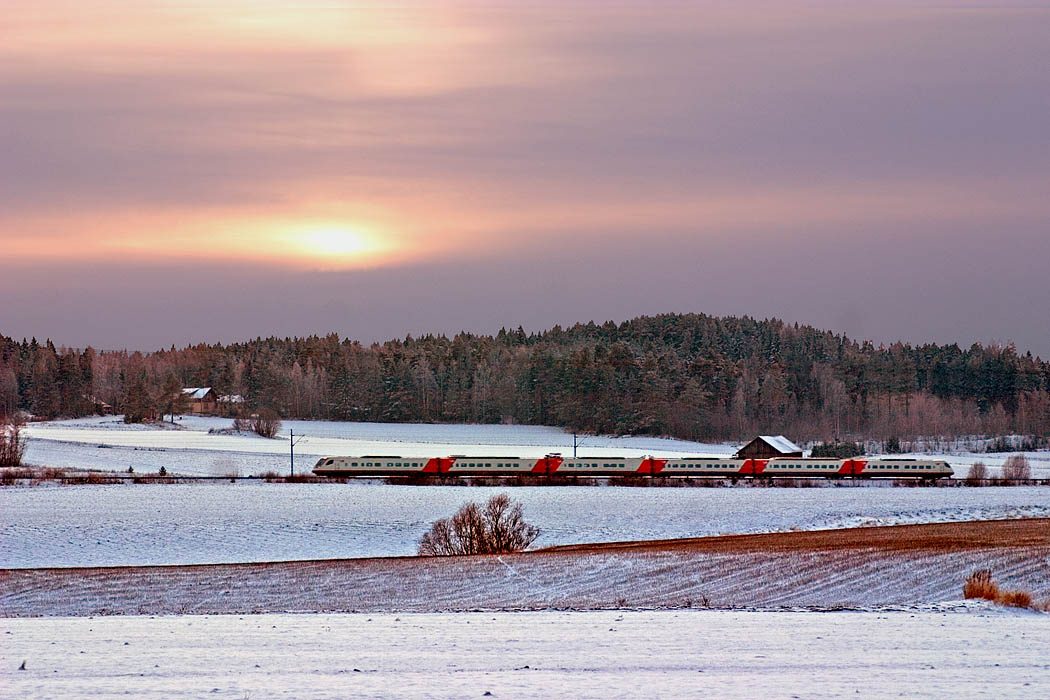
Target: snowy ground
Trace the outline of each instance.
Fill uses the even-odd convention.
[[[0,617],[272,613],[285,612],[411,612],[620,609],[625,608],[766,608],[869,609],[881,606],[960,602],[964,581],[976,570],[989,569],[1003,590],[1026,590],[1038,606],[1050,601],[1050,520],[1011,520],[708,538],[627,545],[577,545],[564,549],[494,556],[331,560],[155,567],[20,569],[0,570]]]
[[[557,428],[534,426],[349,423],[314,421],[284,421],[277,439],[269,440],[250,434],[210,434],[208,430],[230,428],[230,419],[186,416],[172,428],[124,424],[119,417],[109,416],[30,424],[25,431],[30,439],[26,462],[53,467],[80,467],[124,471],[131,465],[138,472],[153,472],[164,466],[168,471],[194,475],[257,474],[268,471],[289,473],[289,433],[304,437],[295,447],[297,471],[308,472],[320,455],[386,454],[408,456],[444,456],[449,454],[541,457],[552,451],[572,454],[573,435]],[[727,444],[705,444],[657,438],[583,436],[579,455],[596,454],[618,456],[666,455],[724,455],[733,453],[737,447]]]
[[[0,687],[6,697],[65,699],[82,698],[320,698],[658,698],[713,697],[729,699],[778,698],[1045,698],[1050,696],[1050,667],[1045,642],[1050,636],[1050,616],[963,604],[896,611],[817,613],[695,611],[637,611],[425,614],[357,614],[0,619]]]
[[[448,516],[465,502],[484,499],[505,489],[469,487],[416,487],[357,481],[345,485],[238,483],[14,488],[0,489],[0,567],[83,566],[200,563],[413,555],[419,538],[435,519]],[[562,488],[518,487],[512,493],[542,532],[536,546],[581,542],[669,538],[720,534],[1050,515],[1050,499],[1045,488],[923,489],[843,487],[808,489],[722,489]],[[170,472],[211,475],[245,475],[288,470],[288,430],[308,437],[296,447],[298,471],[307,471],[320,454],[494,454],[541,455],[553,449],[571,454],[572,435],[555,428],[526,426],[385,424],[287,421],[279,439],[269,440],[252,435],[209,434],[208,430],[229,428],[229,419],[186,416],[175,429],[126,424],[113,416],[30,424],[28,462],[40,465],[152,472],[163,466]],[[580,454],[728,454],[735,447],[661,439],[585,437]],[[1048,464],[1050,453],[1033,453],[1033,464]]]
[[[345,484],[272,484],[242,481],[173,484],[0,488],[0,568],[207,563],[412,555],[431,522],[451,514],[467,501],[480,501],[509,489],[485,487],[394,485],[356,481]],[[721,534],[836,528],[868,525],[1050,516],[1050,490],[1044,487],[934,488],[845,488],[804,489],[716,488],[689,489],[608,487],[594,488],[518,487],[509,492],[523,504],[526,518],[542,529],[537,546],[586,542],[662,539]]]
[[[26,698],[133,697],[322,698],[628,697],[813,698],[831,697],[1044,698],[1050,695],[1050,662],[1045,655],[1050,616],[958,602],[960,581],[975,567],[993,566],[1004,582],[1046,595],[1048,556],[1019,550],[905,555],[892,560],[875,552],[706,555],[598,553],[572,564],[566,554],[548,554],[480,562],[407,560],[345,563],[346,573],[313,571],[331,564],[277,566],[262,576],[171,568],[170,576],[210,576],[207,582],[167,587],[171,601],[151,595],[131,600],[142,588],[64,572],[69,591],[25,586],[7,598],[6,613],[40,604],[142,608],[164,601],[184,610],[222,609],[232,598],[266,610],[338,604],[343,593],[380,608],[399,594],[406,609],[469,608],[478,591],[507,597],[501,605],[607,607],[642,593],[657,604],[676,606],[707,595],[749,605],[829,605],[828,601],[897,602],[896,608],[844,613],[677,611],[308,614],[0,619],[0,696]],[[463,504],[505,489],[345,484],[238,483],[0,488],[0,568],[262,561],[410,554],[428,524]],[[528,518],[544,530],[538,545],[899,523],[1050,515],[1046,488],[982,488],[656,489],[608,488],[515,488]],[[29,463],[53,466],[216,475],[287,471],[288,429],[308,436],[296,449],[298,472],[324,454],[498,454],[540,456],[551,450],[571,453],[572,436],[554,428],[511,426],[451,426],[286,422],[279,440],[207,433],[230,425],[227,419],[185,418],[178,430],[125,425],[112,417],[29,425]],[[581,454],[725,455],[736,447],[654,439],[586,437]],[[944,455],[961,476],[974,460],[996,468],[1006,455]],[[1050,477],[1050,452],[1029,453],[1035,477]],[[405,567],[420,569],[406,593]],[[753,587],[757,574],[781,586]],[[496,567],[471,574],[456,567]],[[9,577],[45,575],[41,572],[12,572]]]
[[[573,436],[558,428],[535,426],[345,423],[317,421],[285,421],[277,439],[269,440],[252,435],[209,434],[208,430],[230,428],[230,419],[185,416],[172,428],[124,424],[119,417],[108,416],[29,424],[25,430],[30,439],[26,462],[50,467],[77,467],[124,471],[130,466],[140,473],[157,471],[162,465],[170,472],[197,475],[257,474],[269,471],[289,472],[289,432],[306,437],[296,446],[297,470],[306,473],[320,455],[387,454],[409,456],[442,456],[450,454],[540,457],[554,450],[571,455]],[[738,446],[731,444],[708,444],[658,438],[584,436],[579,455],[639,456],[649,454],[664,456],[718,456],[732,454]],[[960,478],[973,462],[984,461],[993,477],[1008,455],[955,452],[932,455],[949,461]],[[1050,451],[1027,452],[1034,478],[1050,478]]]

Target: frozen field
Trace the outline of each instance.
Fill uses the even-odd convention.
[[[449,515],[465,502],[483,500],[508,488],[392,485],[359,481],[346,484],[276,484],[224,481],[168,485],[50,486],[0,489],[0,568],[210,563],[414,555],[418,540],[434,520]],[[572,543],[673,538],[720,534],[834,528],[868,525],[1050,516],[1050,490],[1044,487],[934,488],[844,488],[785,489],[751,488],[598,488],[517,487],[509,492],[524,505],[525,518],[542,528],[537,546]]]
[[[1049,616],[960,604],[895,611],[832,613],[687,611],[632,611],[427,614],[346,614],[0,619],[0,687],[6,697],[64,699],[84,698],[287,698],[683,698],[981,698],[1043,699],[1050,695]]]
[[[119,417],[108,416],[30,424],[25,430],[30,439],[26,462],[50,467],[73,467],[125,471],[130,465],[138,472],[153,472],[161,468],[189,475],[250,475],[269,471],[288,473],[289,431],[306,436],[296,447],[296,471],[307,472],[320,455],[390,454],[408,456],[442,456],[450,454],[540,457],[551,451],[572,454],[572,435],[558,428],[533,426],[346,423],[315,421],[285,421],[277,440],[268,440],[252,435],[209,434],[208,430],[229,428],[230,419],[186,416],[172,428],[124,424]],[[657,438],[585,436],[578,453],[582,455],[639,456],[649,454],[664,456],[713,456],[733,454],[736,444],[709,444]],[[959,452],[934,455],[950,462],[958,476],[964,476],[972,462],[983,461],[994,476],[1008,455]],[[1028,452],[1034,478],[1050,478],[1050,451]]]
[[[470,487],[413,487],[360,481],[345,485],[237,483],[16,488],[0,489],[0,567],[79,566],[205,563],[410,555],[429,524],[471,500],[482,500],[505,489]],[[964,489],[843,488],[808,489],[518,488],[511,493],[524,504],[527,518],[543,530],[537,546],[582,542],[670,538],[720,534],[1050,515],[1050,490],[1037,487]],[[550,427],[349,423],[287,421],[279,439],[268,440],[252,435],[209,434],[208,430],[229,428],[229,419],[186,416],[175,429],[124,424],[117,416],[30,424],[27,462],[39,465],[153,472],[163,466],[170,472],[203,475],[245,475],[288,470],[288,430],[307,437],[296,447],[297,471],[307,471],[320,454],[489,454],[542,455],[553,449],[571,454],[572,435]],[[650,438],[585,437],[580,454],[642,455],[729,454],[736,447]],[[1047,462],[1048,453],[1032,453],[1037,475]],[[991,465],[1002,457],[982,456]],[[948,457],[957,465],[963,457]]]
[[[1050,603],[1050,519],[990,521],[763,534],[647,543],[579,545],[520,554],[466,557],[413,557],[226,564],[203,566],[19,569],[0,570],[0,617],[274,613],[411,612],[704,608],[857,609],[961,602],[963,583],[974,570],[989,569],[1004,590],[1027,590],[1036,604]]]
[[[314,421],[284,421],[277,439],[269,440],[250,434],[209,434],[208,430],[230,428],[230,419],[186,416],[172,428],[124,424],[119,417],[107,416],[32,424],[25,429],[31,439],[26,457],[28,463],[54,467],[79,467],[123,471],[131,466],[138,472],[153,472],[164,466],[168,471],[194,475],[257,474],[268,471],[289,473],[289,431],[306,437],[295,446],[297,471],[308,472],[320,455],[389,454],[407,456],[483,455],[504,454],[511,456],[540,457],[554,450],[572,454],[572,435],[557,428],[534,426],[349,423]],[[654,454],[672,456],[696,454],[715,455],[731,454],[737,448],[728,444],[713,445],[657,438],[586,436],[578,453],[623,456]]]

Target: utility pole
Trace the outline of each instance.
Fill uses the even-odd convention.
[[[294,446],[306,436],[302,435],[297,439],[295,438],[294,429],[290,429],[290,472],[291,476],[294,476]]]
[[[583,442],[577,439],[579,438],[575,432],[573,434],[573,459],[575,460],[577,457],[577,447]]]

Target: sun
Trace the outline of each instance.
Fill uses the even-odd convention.
[[[310,253],[317,255],[345,257],[359,255],[369,252],[373,247],[370,243],[361,233],[347,229],[325,229],[305,233],[302,238],[302,244]]]

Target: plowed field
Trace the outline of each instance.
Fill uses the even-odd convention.
[[[974,569],[988,568],[1002,587],[1028,589],[1038,601],[1050,597],[1050,519],[1033,519],[936,524],[718,537],[678,540],[578,545],[515,555],[433,558],[416,557],[183,566],[0,570],[0,616],[136,614],[201,614],[259,612],[416,611],[654,607],[862,607],[938,603],[961,599],[962,583]]]

